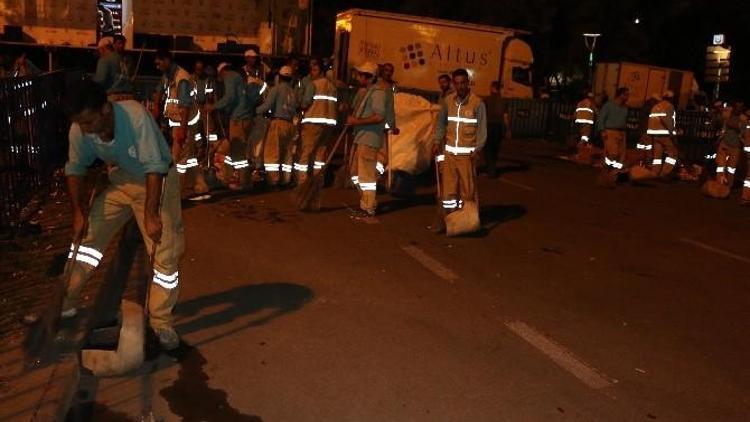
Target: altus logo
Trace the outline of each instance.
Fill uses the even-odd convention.
[[[406,70],[420,66],[424,66],[426,62],[422,48],[422,45],[419,43],[413,43],[399,49],[402,55],[402,60],[403,68]]]

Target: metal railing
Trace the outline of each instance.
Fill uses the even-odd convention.
[[[0,228],[6,227],[17,222],[21,211],[36,192],[49,185],[53,172],[65,162],[67,146],[67,134],[69,126],[62,107],[67,81],[83,76],[79,71],[57,71],[30,77],[0,79]]]

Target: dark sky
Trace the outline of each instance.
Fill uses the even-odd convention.
[[[315,3],[314,54],[330,55],[333,44],[333,31],[336,12],[356,7],[525,29],[534,32],[530,39],[536,57],[535,70],[538,77],[562,72],[567,75],[582,75],[585,70],[586,51],[581,34],[585,32],[599,32],[603,34],[596,49],[597,61],[632,61],[695,71],[698,83],[702,84],[705,55],[705,49],[714,33],[724,33],[733,50],[732,58],[731,81],[722,91],[746,98],[750,95],[750,8],[747,0],[653,0],[649,1],[635,0],[481,0],[461,1],[417,0],[383,1],[347,0],[319,0]],[[641,19],[639,24],[633,23],[636,18]]]

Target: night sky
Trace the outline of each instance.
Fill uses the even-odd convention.
[[[350,0],[320,0],[315,3],[314,54],[331,55],[335,12],[357,7],[516,28],[532,31],[533,35],[528,38],[534,49],[536,80],[561,72],[567,76],[584,77],[586,69],[586,49],[581,34],[585,32],[598,32],[603,34],[596,48],[596,61],[631,61],[694,71],[698,82],[704,90],[710,91],[712,86],[703,84],[705,50],[714,33],[724,33],[728,44],[733,49],[730,82],[722,87],[722,92],[733,98],[750,98],[750,9],[746,1],[728,0],[661,0],[624,0],[620,1],[588,0],[479,0],[442,2],[433,0],[386,0],[382,1]]]

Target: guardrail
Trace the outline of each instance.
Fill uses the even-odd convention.
[[[67,134],[69,126],[63,111],[63,103],[65,88],[70,80],[82,77],[82,73],[77,71],[58,71],[31,77],[0,79],[0,228],[7,227],[18,222],[21,211],[36,191],[49,185],[53,171],[64,163],[67,149]]]

